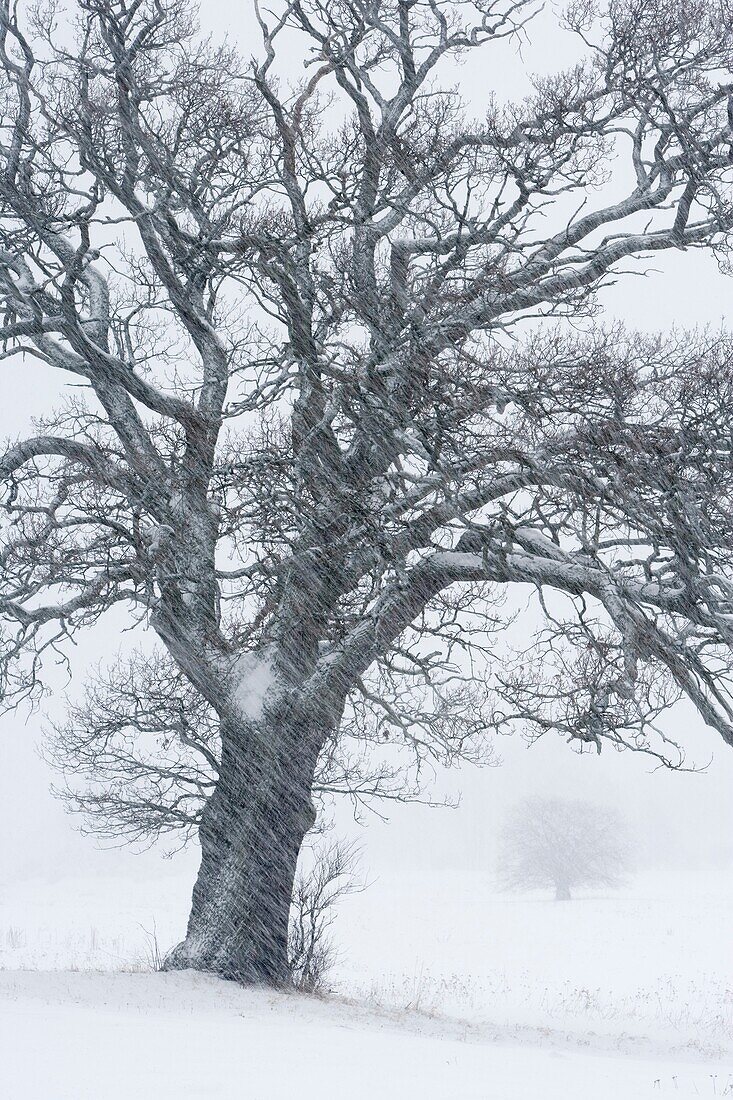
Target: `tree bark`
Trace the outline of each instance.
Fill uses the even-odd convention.
[[[287,947],[289,911],[298,856],[304,837],[316,819],[310,792],[318,753],[327,730],[315,731],[308,720],[270,712],[257,720],[223,724],[220,774],[217,786],[205,807],[199,832],[202,855],[185,939],[166,960],[166,969],[194,968],[247,984],[281,985],[290,983]]]

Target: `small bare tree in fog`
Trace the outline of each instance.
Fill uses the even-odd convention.
[[[169,962],[251,982],[289,982],[287,931],[298,852],[314,821],[314,786],[402,797],[400,774],[418,782],[433,764],[489,757],[492,730],[559,731],[582,750],[609,744],[680,763],[660,718],[681,694],[733,744],[733,342],[704,334],[641,338],[592,325],[599,289],[643,257],[665,250],[714,249],[724,262],[733,220],[733,22],[728,0],[575,0],[565,18],[578,63],[558,74],[526,79],[525,94],[511,103],[489,58],[484,101],[469,111],[456,90],[456,62],[534,33],[532,0],[277,0],[251,18],[262,39],[254,61],[203,39],[182,0],[74,0],[67,16],[51,2],[25,7],[0,0],[0,351],[36,386],[39,367],[70,383],[69,398],[1,456],[2,504],[0,684],[5,707],[40,698],[46,665],[71,658],[75,636],[110,613],[157,636],[161,666],[150,675],[125,653],[63,735],[68,767],[97,772],[82,806],[128,836],[163,825],[197,831],[203,852],[186,937]],[[531,595],[538,611],[519,652],[508,650],[506,629]],[[355,775],[351,763],[388,747],[412,767],[393,778],[390,752]],[[162,691],[173,694],[160,726],[155,714]]]
[[[627,832],[622,818],[614,811],[585,801],[537,798],[531,798],[516,805],[508,815],[500,836],[500,852],[497,869],[499,885],[506,890],[523,890],[549,887],[554,888],[556,900],[570,900],[572,888],[615,887],[621,885],[629,865],[629,852]]]

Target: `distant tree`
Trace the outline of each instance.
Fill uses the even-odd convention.
[[[502,831],[498,875],[501,886],[508,891],[554,886],[556,900],[571,900],[571,889],[578,887],[619,886],[629,865],[629,851],[624,822],[614,811],[584,801],[536,798],[531,798],[515,806],[509,815]]]

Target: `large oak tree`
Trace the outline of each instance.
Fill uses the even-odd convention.
[[[30,437],[11,443],[3,456],[2,693],[11,707],[42,690],[44,661],[117,604],[160,639],[159,664],[121,666],[74,726],[79,751],[108,737],[166,730],[201,768],[192,803],[176,801],[187,775],[150,764],[160,797],[146,787],[144,805],[198,827],[203,854],[186,937],[170,961],[249,981],[287,981],[287,912],[299,848],[314,819],[312,788],[333,764],[344,735],[406,745],[417,760],[479,752],[481,732],[521,723],[532,734],[558,728],[583,748],[609,741],[676,761],[659,716],[683,693],[731,744],[733,346],[723,335],[646,339],[594,328],[573,337],[563,318],[589,318],[597,289],[639,257],[667,249],[724,248],[731,225],[733,24],[728,0],[580,0],[563,16],[579,47],[576,66],[529,82],[526,98],[508,103],[491,61],[537,25],[530,0],[282,0],[273,14],[255,13],[263,47],[252,63],[203,39],[179,0],[76,0],[69,13],[47,5],[24,14],[0,2],[0,290],[4,357],[22,357],[29,387],[39,361],[64,374],[74,395]],[[501,605],[509,585],[535,592],[544,625],[511,659],[501,639],[515,605]],[[457,59],[486,54],[487,94],[469,110],[454,87]],[[303,79],[287,80],[297,55],[305,65]],[[391,792],[389,772],[366,781]],[[149,709],[167,682],[159,720]],[[199,737],[189,727],[198,712],[207,728]]]

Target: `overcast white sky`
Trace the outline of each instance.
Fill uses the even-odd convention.
[[[363,837],[369,871],[434,866],[477,871],[491,859],[492,837],[505,805],[529,793],[582,797],[615,804],[632,820],[647,852],[687,864],[728,855],[733,834],[733,754],[684,707],[670,717],[669,732],[684,743],[695,761],[712,761],[704,774],[671,774],[652,770],[652,761],[628,753],[578,756],[558,738],[550,738],[528,750],[519,739],[503,740],[498,747],[504,765],[480,772],[469,768],[448,777],[439,789],[464,792],[459,810],[441,811],[417,807],[397,807],[388,827],[375,820]],[[11,715],[0,721],[0,884],[31,874],[53,878],[81,869],[107,875],[147,873],[159,866],[156,856],[140,858],[95,850],[94,842],[76,835],[72,822],[49,793],[50,774],[35,751],[43,726],[43,715]],[[646,330],[701,324],[719,325],[726,319],[733,282],[719,272],[714,258],[702,253],[675,253],[648,262],[655,269],[646,278],[626,277],[601,295],[609,315]],[[493,85],[502,97],[520,88],[524,69],[548,69],[571,58],[573,47],[546,14],[537,44],[523,48],[523,60],[511,49],[493,57],[490,65],[477,57],[457,70],[453,77],[478,115]],[[28,362],[3,365],[0,435],[21,435],[31,416],[49,411],[59,394],[59,382],[47,368]],[[131,641],[121,631],[124,616],[118,614],[82,640],[75,658],[75,680],[48,702],[48,714],[55,718],[63,712],[64,695],[79,690],[86,667]],[[215,36],[228,32],[248,55],[258,47],[251,37],[252,22],[224,0],[210,0],[205,5],[205,23]]]

